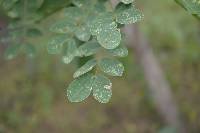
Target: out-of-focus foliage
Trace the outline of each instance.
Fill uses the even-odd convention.
[[[200,17],[200,1],[198,0],[174,0],[178,3],[184,8],[191,14],[196,15],[198,17]]]
[[[56,1],[52,0],[35,0],[37,1],[29,0],[2,0],[0,3],[0,7],[3,12],[10,18],[8,27],[4,27],[4,29],[0,32],[2,32],[2,36],[0,36],[0,42],[6,43],[10,44],[8,49],[6,50],[5,54],[5,58],[8,59],[12,59],[17,56],[20,52],[27,53],[28,57],[34,57],[36,49],[35,46],[28,41],[30,39],[35,39],[41,37],[42,37],[42,29],[39,23],[41,21],[49,15],[69,4],[69,1],[63,0]]]

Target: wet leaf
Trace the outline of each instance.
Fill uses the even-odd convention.
[[[89,19],[90,21],[88,24],[89,29],[90,27],[90,33],[91,31],[92,35],[97,35],[101,32],[103,31],[101,30],[106,30],[113,29],[117,27],[117,24],[114,22],[113,17],[111,13],[103,13],[101,14],[97,15],[99,16],[94,16],[96,17],[92,16],[93,17],[95,18],[91,18]]]
[[[91,74],[88,74],[84,75],[76,79],[71,83],[67,89],[67,96],[70,102],[80,102],[86,99],[90,94],[92,90],[93,80],[93,75]]]
[[[107,29],[102,30],[97,36],[97,39],[101,46],[105,48],[106,49],[113,49],[119,46],[119,45],[121,41],[121,35],[120,30],[116,28],[117,29],[111,29],[105,30]]]
[[[92,59],[87,62],[74,73],[73,77],[76,78],[90,71],[95,67],[97,63],[95,59]]]
[[[115,59],[103,58],[105,59],[103,59],[99,62],[99,66],[101,70],[111,76],[122,76],[124,71],[124,67],[122,63]]]
[[[127,5],[120,3],[117,6],[115,11],[116,15],[116,21],[121,24],[130,24],[135,23],[143,19],[144,16],[143,15],[137,8],[136,10],[136,7],[132,5]]]
[[[112,94],[112,89],[111,91],[112,85],[112,84],[110,80],[106,77],[102,75],[96,75],[94,81],[92,89],[93,87],[93,95],[95,99],[101,103],[108,103],[111,98]]]

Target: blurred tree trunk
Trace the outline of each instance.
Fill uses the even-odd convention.
[[[149,86],[150,91],[156,107],[158,111],[167,124],[171,127],[173,127],[177,129],[180,133],[184,133],[185,131],[183,127],[182,123],[179,117],[179,113],[177,107],[177,106],[173,97],[170,86],[167,80],[166,80],[160,65],[154,54],[152,49],[150,46],[150,44],[145,37],[140,31],[137,25],[131,25],[127,26],[123,29],[127,37],[128,44],[133,48],[136,55],[136,58],[143,68],[145,77],[147,82]]]
[[[31,58],[25,57],[27,58],[26,61],[26,66],[27,78],[32,82],[30,83],[35,84],[37,81],[37,70],[36,59],[35,58]]]
[[[145,37],[140,31],[137,25],[136,24],[128,25],[123,29],[125,33],[127,38],[127,42],[130,47],[133,48],[135,54],[138,61],[141,65],[144,71],[144,75],[149,86],[149,88],[157,110],[160,114],[161,116],[169,126],[177,129],[179,133],[184,133],[186,132],[179,117],[179,113],[177,107],[177,106],[173,97],[170,86],[167,80],[166,80],[160,65],[157,60],[149,43]],[[119,2],[115,0],[111,0],[111,4],[112,4],[114,8],[117,4]]]

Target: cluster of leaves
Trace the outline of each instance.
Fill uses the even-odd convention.
[[[94,98],[101,103],[106,103],[110,100],[112,93],[112,84],[110,80],[102,74],[104,73],[110,76],[122,76],[124,71],[124,67],[122,63],[113,57],[124,57],[128,55],[128,51],[126,47],[123,43],[122,34],[119,28],[127,24],[131,24],[136,22],[142,20],[143,15],[134,5],[132,0],[121,0],[119,4],[113,9],[110,4],[108,0],[72,0],[72,5],[64,9],[64,14],[65,18],[56,22],[56,23],[51,26],[50,30],[55,34],[49,42],[47,47],[50,54],[62,54],[62,61],[67,64],[71,63],[76,57],[82,58],[90,56],[90,59],[73,74],[74,79],[67,89],[67,95],[68,99],[72,102],[80,102],[87,98],[92,92],[94,97]],[[101,52],[106,54],[97,54]]]
[[[200,18],[200,0],[174,0],[178,3],[184,8],[191,14],[196,16],[196,17]]]
[[[12,21],[8,26],[6,30],[10,31],[6,33],[1,40],[1,41],[6,42],[10,44],[6,50],[5,54],[5,58],[8,59],[12,59],[18,55],[20,51],[22,51],[26,53],[28,57],[33,57],[35,54],[35,49],[34,45],[27,41],[29,37],[30,38],[36,37],[41,35],[42,34],[40,30],[35,26],[35,21],[39,20],[40,18],[39,13],[38,15],[37,11],[42,5],[44,1],[42,0],[38,0],[34,1],[30,0],[2,0],[0,4],[3,9],[7,14],[7,15]]]
[[[6,42],[9,41],[5,54],[6,59],[12,59],[18,55],[20,51],[24,51],[29,57],[33,57],[36,51],[33,43],[28,42],[30,40],[43,35],[39,25],[42,20],[47,16],[53,14],[57,10],[64,8],[63,12],[65,17],[61,20],[59,20],[51,26],[50,31],[54,34],[47,46],[48,54],[62,54],[62,63],[69,64],[77,57],[81,58],[89,57],[89,60],[75,72],[73,76],[76,79],[68,86],[67,93],[68,99],[72,102],[80,102],[87,98],[92,92],[95,99],[102,103],[106,103],[110,100],[112,93],[112,83],[107,77],[102,74],[104,73],[110,76],[122,76],[124,71],[124,65],[114,57],[124,57],[128,55],[128,50],[124,44],[123,37],[120,28],[127,24],[131,24],[142,20],[143,14],[134,6],[134,0],[120,0],[117,6],[113,8],[109,0],[61,0],[57,1],[53,0],[0,0],[0,6],[12,21],[6,29],[6,36],[0,37],[0,41]]]
[[[8,26],[6,27],[1,31],[2,33],[0,37],[0,42],[8,44],[8,48],[6,50],[4,54],[6,59],[11,59],[15,58],[18,54],[22,52],[26,54],[29,57],[34,57],[36,50],[35,46],[28,40],[34,39],[41,36],[42,35],[42,31],[39,25],[40,21],[50,14],[55,12],[55,10],[59,9],[70,3],[65,1],[67,0],[61,0],[57,1],[53,0],[0,0],[0,7],[6,14],[9,18],[10,22]]]

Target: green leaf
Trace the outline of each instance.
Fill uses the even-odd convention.
[[[80,41],[84,41],[85,42],[89,40],[91,35],[89,29],[85,26],[81,26],[77,28],[75,32],[75,34],[78,40],[79,39]]]
[[[117,47],[117,45],[118,47],[121,41],[121,34],[119,29],[115,28],[116,29],[111,29],[105,30],[107,29],[102,30],[97,36],[97,39],[101,46],[105,48],[106,49],[113,49]]]
[[[66,18],[66,20],[71,21],[69,22],[74,22],[75,24],[80,23],[84,16],[84,14],[82,10],[80,8],[76,7],[69,7],[64,10],[64,14]]]
[[[95,67],[97,63],[95,59],[92,59],[87,62],[74,73],[73,77],[76,78],[90,71]]]
[[[131,5],[127,5],[120,3],[117,6],[115,11],[116,15],[116,21],[121,24],[130,24],[135,23],[143,19],[144,16],[143,15],[137,8],[136,10],[136,7],[130,4]]]
[[[90,27],[90,33],[91,31],[92,35],[98,35],[102,30],[106,30],[113,29],[117,27],[117,25],[114,21],[112,14],[112,13],[105,12],[107,13],[103,13],[96,16],[92,16],[89,18],[88,25],[89,29]]]
[[[67,90],[67,96],[70,102],[80,102],[86,99],[90,94],[92,90],[93,80],[93,75],[91,74],[88,74],[84,75],[74,80],[69,86]]]
[[[97,40],[100,44],[100,45],[106,49],[113,49],[117,47],[120,43],[121,39],[121,35],[120,31],[117,27],[117,25],[114,21],[112,14],[113,13],[106,12],[101,14],[100,14],[94,18],[88,26],[89,26],[91,34],[97,36]]]
[[[17,44],[13,44],[15,45],[10,45],[6,50],[4,54],[5,59],[10,60],[14,58],[18,55],[21,48],[21,45]]]
[[[122,63],[117,60],[113,59],[105,58],[103,59],[99,62],[99,66],[101,70],[111,76],[122,76],[124,71],[124,67]]]
[[[108,103],[111,98],[112,94],[112,92],[111,87],[112,89],[112,84],[110,80],[106,77],[102,75],[99,75],[95,76],[94,82],[92,87],[93,89],[93,95],[95,99],[101,103]]]
[[[200,18],[200,1],[196,0],[174,0],[177,2],[181,5],[188,11],[192,14],[194,15],[198,15]]]
[[[63,21],[59,21],[52,25],[50,29],[51,32],[58,33],[73,33],[75,30],[75,25],[71,22],[67,20],[61,20]]]
[[[79,56],[90,56],[96,53],[100,48],[100,46],[98,42],[94,40],[90,41],[89,41],[85,43],[78,48],[78,52]]]
[[[65,64],[69,64],[74,58],[77,54],[78,48],[77,50],[76,41],[74,39],[70,39],[67,44],[67,45],[64,49],[64,53],[62,59],[62,60]]]
[[[121,2],[125,4],[129,4],[134,2],[134,0],[120,0]]]
[[[128,48],[127,50],[126,46],[121,45],[115,49],[108,50],[109,53],[111,53],[111,55],[119,57],[126,57],[128,54]]]
[[[64,44],[68,39],[67,35],[59,35],[50,40],[47,46],[48,53],[51,54],[59,54],[61,52],[63,44]]]

